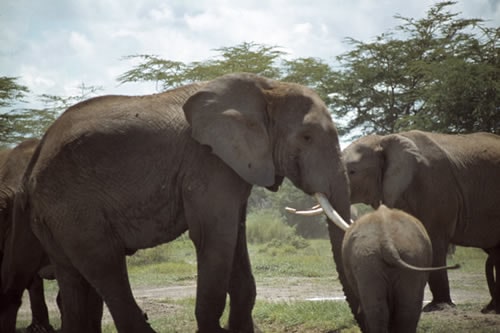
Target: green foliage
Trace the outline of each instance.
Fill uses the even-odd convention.
[[[0,113],[0,141],[1,145],[6,146],[18,143],[27,138],[41,138],[47,129],[52,123],[65,109],[78,102],[86,99],[96,94],[102,87],[87,86],[83,83],[78,87],[80,91],[79,95],[64,97],[44,94],[37,97],[44,105],[42,109],[26,108],[19,108],[2,113]]]
[[[265,243],[273,241],[288,241],[296,236],[294,228],[285,224],[282,217],[276,211],[266,209],[262,210],[258,210],[248,214],[247,219],[247,240],[252,243]]]
[[[500,28],[486,28],[481,19],[463,19],[446,10],[456,2],[447,1],[435,4],[428,12],[426,17],[418,20],[396,16],[403,24],[388,32],[376,37],[375,41],[369,43],[348,38],[353,49],[337,57],[342,66],[332,85],[332,106],[334,113],[348,121],[344,130],[361,129],[364,134],[373,133],[386,134],[416,128],[423,130],[446,132],[463,132],[486,131],[500,133],[500,57],[499,48]]]
[[[158,264],[167,261],[183,261],[187,259],[190,260],[194,252],[194,247],[191,241],[186,234],[184,234],[174,241],[154,247],[140,250],[127,258],[127,264],[134,266],[140,266]]]
[[[16,82],[19,79],[15,77],[8,77],[2,76],[4,77],[0,77],[0,108],[9,107],[14,103],[22,101],[26,95],[29,91],[28,87],[21,85]]]
[[[130,279],[137,286],[151,285],[159,286],[163,285],[167,282],[176,282],[189,280],[193,280],[196,276],[197,269],[196,266],[196,252],[193,244],[185,233],[175,241],[150,248],[137,251],[134,255],[127,257],[127,262]]]
[[[329,241],[323,240],[308,240],[300,239],[299,243],[295,246],[290,243],[280,241],[263,244],[251,245],[250,250],[254,274],[259,277],[277,277],[281,276],[290,278],[295,277],[299,278],[303,277],[323,279],[329,279],[334,275],[335,267],[332,258],[331,247]]]

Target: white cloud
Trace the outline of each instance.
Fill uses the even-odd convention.
[[[30,65],[28,66],[22,66],[19,70],[21,83],[28,86],[35,91],[47,91],[56,86],[56,82],[50,78],[51,75],[42,71],[34,65]]]
[[[69,40],[69,44],[75,52],[79,54],[83,54],[85,56],[89,56],[93,54],[94,49],[92,44],[89,40],[84,34],[77,32],[74,31],[70,33]]]
[[[152,8],[149,12],[150,17],[154,20],[157,21],[171,21],[174,19],[174,15],[171,9],[165,5],[164,4],[157,8]]]

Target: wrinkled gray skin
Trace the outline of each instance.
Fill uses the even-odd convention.
[[[13,221],[13,207],[15,195],[19,192],[22,176],[37,145],[40,140],[34,139],[30,139],[21,143],[13,149],[7,149],[0,151],[0,267],[4,254],[4,250],[8,243]],[[28,328],[28,332],[52,332],[53,329],[49,322],[48,312],[44,297],[43,283],[42,279],[38,274],[34,274],[28,286],[27,286],[29,294],[32,313],[32,322]],[[4,332],[2,323],[0,323],[0,331]],[[41,266],[46,265],[45,259]],[[35,245],[35,249],[40,246]],[[11,320],[15,320],[15,316]]]
[[[431,242],[423,225],[412,216],[400,210],[389,209],[382,204],[377,210],[364,215],[353,223],[345,234],[342,249],[344,269],[347,279],[360,302],[360,314],[364,319],[365,327],[362,331],[366,333],[391,332],[415,332],[420,316],[425,287],[429,270],[442,269],[447,267],[431,268],[432,260],[432,247]]]
[[[500,248],[494,248],[485,250],[488,254],[485,264],[485,274],[489,292],[492,299],[481,311],[483,313],[493,313],[500,314],[500,305],[498,300],[500,300],[500,291],[499,284],[497,283],[500,270]]]
[[[500,243],[500,136],[486,133],[479,133],[467,135],[454,135],[436,134],[419,131],[411,131],[386,136],[370,135],[357,140],[347,147],[343,153],[350,180],[352,203],[361,202],[377,207],[381,202],[389,207],[402,209],[418,218],[425,226],[430,236],[433,247],[433,266],[443,266],[446,262],[446,255],[449,243],[486,249],[497,247]],[[424,311],[440,310],[447,304],[453,306],[450,295],[447,271],[430,272],[429,284],[433,297],[432,302],[424,307]]]
[[[325,105],[313,91],[302,86],[282,83],[248,74],[232,74],[204,83],[190,85],[160,94],[138,97],[108,96],[91,99],[71,107],[49,128],[29,167],[25,181],[26,193],[20,205],[31,211],[33,230],[55,264],[63,305],[62,331],[66,333],[99,332],[103,299],[109,309],[119,333],[153,332],[133,298],[127,275],[125,254],[171,241],[187,230],[196,248],[198,268],[196,306],[195,313],[200,333],[225,332],[219,321],[225,306],[226,294],[230,295],[229,332],[254,332],[251,310],[255,302],[256,288],[250,265],[245,235],[245,221],[247,201],[252,185],[264,186],[276,190],[284,177],[288,177],[296,186],[308,194],[323,192],[344,219],[349,219],[349,200],[347,176],[341,159],[337,132]],[[340,258],[342,231],[329,224],[334,253],[341,281],[345,281]],[[10,280],[22,278],[21,268],[12,263],[10,274],[4,269],[1,275]],[[352,293],[346,288],[347,301],[353,302]],[[17,293],[7,288],[2,291],[12,296]]]

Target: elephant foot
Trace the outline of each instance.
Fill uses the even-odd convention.
[[[433,301],[423,307],[422,311],[424,312],[428,312],[441,311],[453,308],[457,307],[456,306],[453,302],[441,302]]]
[[[496,303],[494,300],[491,300],[482,310],[481,308],[481,313],[486,314],[500,314],[500,308],[497,308]]]
[[[49,324],[44,325],[40,324],[33,323],[27,327],[26,330],[27,333],[52,333],[56,332],[53,327]]]
[[[263,333],[263,332],[253,321],[253,323],[252,325],[248,325],[242,328],[233,329],[227,325],[223,328],[228,332],[233,333]]]

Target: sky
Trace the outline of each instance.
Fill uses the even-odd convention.
[[[153,84],[118,84],[117,77],[133,67],[134,63],[122,58],[128,55],[151,54],[166,59],[187,62],[206,60],[215,56],[217,48],[234,46],[247,42],[281,47],[290,58],[313,57],[332,63],[335,57],[348,50],[345,38],[350,37],[367,42],[401,23],[393,17],[398,14],[404,17],[422,18],[436,1],[428,0],[259,0],[211,0],[172,0],[168,1],[144,0],[0,0],[0,76],[20,77],[17,82],[26,86],[36,95],[45,94],[61,96],[74,96],[79,94],[78,85],[99,86],[103,88],[98,94],[147,94],[156,92]],[[500,23],[500,0],[462,0],[450,9],[465,18],[480,18],[486,20],[487,25],[498,27]]]

